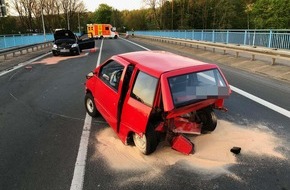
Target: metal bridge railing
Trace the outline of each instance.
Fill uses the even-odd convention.
[[[52,34],[48,34],[45,36],[42,35],[44,34],[16,34],[12,35],[0,35],[0,50],[3,49],[7,49],[7,48],[23,46],[29,45],[46,42],[47,41],[51,41],[53,40],[53,36]]]
[[[163,31],[135,31],[134,33],[137,35],[158,36],[163,37],[175,38],[179,39],[196,40],[210,42],[215,42],[228,44],[232,44],[254,46],[258,46],[265,47],[273,49],[285,49],[290,50],[290,30],[173,30],[169,31],[165,30]]]

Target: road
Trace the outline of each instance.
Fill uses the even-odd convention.
[[[83,51],[80,56],[66,56],[54,57],[50,54],[23,67],[11,71],[0,78],[0,189],[95,189],[284,189],[290,189],[290,142],[290,119],[287,115],[290,109],[290,88],[289,84],[258,76],[226,66],[220,65],[231,85],[271,103],[273,109],[263,106],[264,102],[251,100],[248,96],[234,91],[225,104],[229,111],[225,113],[217,112],[219,119],[218,127],[213,133],[195,137],[190,137],[195,145],[196,153],[189,156],[183,155],[173,150],[165,143],[161,143],[153,154],[149,156],[141,155],[135,147],[123,145],[104,120],[100,117],[89,120],[84,107],[84,89],[85,75],[99,64],[115,54],[147,49],[160,50],[160,47],[146,44],[135,44],[120,38],[116,40],[110,39],[96,41],[97,52]],[[230,149],[235,146],[242,147],[241,153],[237,155],[231,154]],[[88,145],[82,143],[84,131],[88,134]],[[81,163],[77,161],[80,152],[87,153]],[[287,111],[286,116],[279,113],[275,106]]]

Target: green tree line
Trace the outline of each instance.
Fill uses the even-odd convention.
[[[120,11],[106,4],[102,4],[93,12],[87,12],[81,0],[11,0],[15,3],[7,9],[12,7],[17,10],[19,16],[9,16],[4,18],[0,18],[0,34],[35,32],[42,32],[42,14],[44,18],[46,30],[51,31],[56,28],[69,28],[76,32],[80,30],[85,32],[87,23],[109,23],[116,27],[119,31],[123,32],[127,30],[167,30],[190,29],[289,29],[290,25],[290,0],[143,0],[147,7],[139,10],[126,10]]]

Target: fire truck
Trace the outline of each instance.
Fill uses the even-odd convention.
[[[96,38],[97,39],[108,38],[112,38],[117,39],[119,35],[117,31],[116,32],[116,27],[112,27],[112,25],[108,24],[87,24],[87,31],[90,37]]]

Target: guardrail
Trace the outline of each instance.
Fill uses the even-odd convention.
[[[37,44],[24,46],[14,48],[6,49],[0,51],[0,57],[4,58],[4,60],[7,60],[9,56],[15,57],[16,56],[23,55],[27,53],[37,51],[41,49],[42,49],[53,46],[52,45],[52,41],[48,42],[40,43]]]
[[[168,30],[146,31],[134,31],[135,35],[140,35],[157,36],[171,38],[175,38],[193,40],[197,40],[201,41],[231,44],[236,44],[252,46],[259,46],[268,48],[285,49],[290,50],[290,29],[262,29],[248,30],[238,29],[218,30],[214,30],[206,29],[202,30],[198,29],[194,29],[192,30]]]
[[[244,46],[228,44],[217,43],[205,42],[193,40],[188,40],[171,38],[142,35],[134,35],[137,37],[147,39],[154,41],[160,41],[160,42],[173,44],[186,46],[191,47],[196,47],[197,49],[202,48],[205,50],[210,49],[214,52],[218,49],[222,51],[224,55],[228,52],[234,52],[235,56],[238,57],[240,56],[240,53],[246,53],[252,56],[251,60],[255,60],[256,55],[260,55],[271,58],[272,64],[273,66],[276,62],[276,59],[283,59],[289,61],[290,61],[290,51],[265,48],[261,47],[257,48],[256,46]]]

